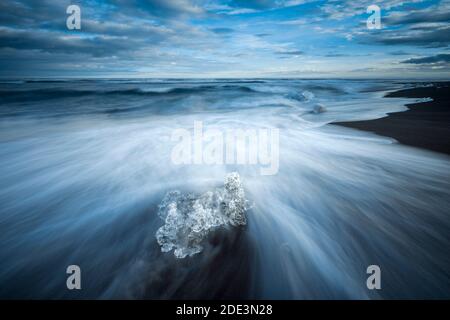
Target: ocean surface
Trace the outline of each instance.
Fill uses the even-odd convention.
[[[413,298],[450,298],[450,158],[444,155],[401,145],[390,138],[338,126],[332,122],[377,119],[391,112],[402,112],[415,99],[383,98],[386,92],[420,85],[396,81],[354,80],[139,80],[122,79],[118,80],[27,80],[0,82],[0,298],[95,298],[156,299],[179,298],[344,299]],[[192,130],[195,120],[223,131],[234,128],[279,129],[279,171],[273,175],[261,175],[259,165],[238,164],[216,165],[174,164],[170,157],[174,146],[171,136],[176,129]],[[213,214],[217,208],[211,201],[219,196],[226,205],[237,202],[235,196],[240,201],[239,214],[245,209],[245,220],[210,221],[196,220],[195,227],[208,232],[189,234],[199,249],[177,256],[156,236],[170,214],[178,230],[184,230],[185,218],[198,214],[192,201],[199,198]],[[67,290],[67,265],[80,265],[82,290]],[[381,290],[367,290],[368,265],[378,265],[381,269]],[[230,174],[239,178],[239,187],[232,190],[226,182]]]

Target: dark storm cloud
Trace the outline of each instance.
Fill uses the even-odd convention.
[[[326,54],[325,57],[343,57],[350,56],[346,54],[334,53],[328,53],[330,54]]]
[[[267,0],[234,0],[229,3],[230,6],[242,8],[255,9],[266,9],[271,8],[276,6],[276,2],[275,1]]]
[[[431,10],[430,6],[444,8],[441,4],[433,0],[430,5],[409,13],[398,8],[403,0],[385,0],[398,10],[383,18],[383,30],[368,32],[365,27],[349,28],[347,38],[338,30],[326,34],[336,46],[348,46],[343,52],[330,51],[327,41],[314,37],[316,30],[330,29],[324,16],[352,20],[352,26],[362,20],[355,16],[359,7],[363,8],[370,0],[359,1],[343,0],[344,6],[336,6],[335,1],[300,0],[87,0],[0,0],[0,75],[18,74],[14,70],[22,68],[24,73],[36,70],[43,74],[50,70],[63,73],[76,65],[78,70],[91,74],[110,71],[151,73],[155,75],[189,73],[196,75],[206,72],[261,74],[260,61],[271,61],[265,64],[271,68],[287,69],[288,64],[294,64],[298,55],[306,60],[313,57],[320,62],[326,60],[324,68],[333,68],[333,59],[349,55],[362,44],[369,44],[384,53],[396,50],[386,46],[403,45],[400,49],[424,56],[437,53],[427,48],[438,47],[441,54],[450,41],[450,27],[445,22],[450,10]],[[81,8],[81,30],[66,30],[66,9],[69,4],[79,4]],[[307,48],[304,38],[318,50],[306,53],[298,49]],[[420,68],[417,64],[399,64],[406,68]],[[308,22],[313,19],[319,28],[314,30]],[[302,5],[301,10],[285,9],[297,5]],[[219,62],[230,68],[218,68]],[[402,60],[414,57],[405,55]]]
[[[78,4],[81,8],[82,18],[102,20],[113,20],[126,18],[147,17],[152,17],[156,19],[175,19],[182,15],[194,15],[202,13],[202,9],[189,0],[106,0],[98,3],[93,1],[55,0],[2,0],[0,3],[0,22],[2,26],[6,26],[26,28],[44,27],[47,29],[50,27],[65,28],[65,23],[67,15],[66,10],[70,4]]]
[[[2,0],[0,3],[0,20],[2,26],[19,26],[23,28],[28,27],[32,28],[43,26],[50,24],[59,24],[61,27],[65,25],[66,7],[72,3],[76,4],[76,1],[63,0],[59,1],[45,0],[19,0],[15,1],[7,0]]]
[[[410,53],[400,50],[401,51],[397,51],[389,52],[389,55],[398,56],[409,55]]]
[[[221,34],[228,34],[234,32],[234,29],[230,28],[213,28],[209,30],[213,31],[214,33]]]
[[[401,62],[403,63],[416,64],[429,64],[446,63],[450,63],[450,54],[437,54],[439,55],[430,56],[419,58],[413,58],[403,61]]]
[[[110,3],[114,5],[120,10],[126,13],[130,13],[135,14],[138,12],[144,12],[153,16],[161,18],[168,18],[177,16],[182,15],[194,15],[202,13],[204,10],[193,1],[187,0],[109,0]]]
[[[422,11],[413,12],[409,14],[393,15],[387,17],[383,19],[383,23],[390,25],[401,25],[423,23],[450,22],[450,11],[445,11],[441,12],[437,10],[428,10],[420,12]]]
[[[423,29],[421,28],[417,28],[413,30],[398,30],[392,31],[386,30],[373,35],[366,33],[359,37],[359,41],[364,44],[373,43],[387,45],[410,45],[436,48],[449,46],[450,42],[450,26],[444,26],[446,27],[428,28]]]
[[[304,54],[304,52],[299,50],[295,50],[291,51],[283,51],[275,52],[279,55],[300,55]]]
[[[167,27],[163,26],[154,25],[150,23],[136,23],[131,20],[124,20],[116,22],[114,21],[105,21],[91,20],[83,19],[83,33],[88,33],[100,35],[120,36],[137,39],[144,39],[150,43],[156,43],[169,37],[174,34],[173,30]]]
[[[0,48],[10,48],[20,50],[36,50],[51,53],[64,53],[89,55],[94,57],[111,56],[125,52],[134,53],[144,47],[156,45],[162,41],[167,40],[175,33],[172,29],[156,22],[138,21],[132,16],[128,16],[120,12],[113,11],[107,18],[95,14],[95,10],[87,6],[82,6],[82,29],[78,31],[67,31],[66,26],[66,9],[68,4],[77,2],[71,1],[36,1],[6,1],[1,4],[1,15],[8,16],[7,23],[0,24]],[[154,8],[158,7],[165,8],[186,2],[182,0],[173,1],[143,1],[150,7]],[[134,1],[112,1],[110,3],[129,5]],[[188,34],[189,29],[185,28],[183,33]],[[182,10],[174,8],[173,12]],[[104,14],[108,11],[98,10]]]
[[[115,38],[100,36],[89,38],[85,38],[74,35],[63,36],[53,33],[42,31],[28,31],[9,29],[0,29],[0,48],[11,48],[19,50],[38,50],[50,53],[66,53],[71,54],[82,53],[96,57],[105,56],[111,56],[116,54],[121,51],[130,51],[136,44],[135,40],[121,41]]]
[[[316,0],[285,0],[232,0],[224,2],[229,6],[235,8],[240,8],[256,10],[266,10],[278,8],[282,8],[294,6],[310,2],[318,1]]]

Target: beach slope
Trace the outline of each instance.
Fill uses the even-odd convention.
[[[380,135],[392,137],[403,144],[426,149],[450,155],[450,82],[434,82],[422,87],[401,90],[387,94],[386,97],[428,98],[432,98],[432,101],[420,103],[408,104],[409,111],[390,114],[386,117],[374,120],[336,123],[343,126],[366,131],[370,131]]]

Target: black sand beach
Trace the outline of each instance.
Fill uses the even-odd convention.
[[[363,129],[378,123],[378,133],[392,136],[403,142],[445,145],[448,135],[448,83],[427,87],[425,83],[361,80],[290,80],[268,79],[257,82],[244,79],[222,80],[160,80],[97,79],[47,82],[0,83],[2,93],[0,119],[0,243],[8,244],[0,249],[0,299],[183,299],[447,299],[450,295],[450,261],[446,248],[450,247],[450,156],[366,138],[368,133],[336,125],[331,131],[328,122],[333,120],[372,119],[381,113],[376,108],[389,111],[404,110],[402,104],[416,101],[381,97],[378,90],[416,89],[396,92],[390,96],[433,97],[435,102],[413,105],[410,111],[394,113],[384,119],[366,122]],[[223,134],[223,165],[204,163],[176,163],[172,154],[180,143],[170,137],[181,130],[190,139],[188,145],[197,144],[204,150],[211,149],[211,140],[195,136],[195,121],[203,121],[202,131],[208,133],[211,127]],[[224,225],[213,213],[216,208],[232,208],[241,197],[221,197],[217,191],[231,172],[239,173],[249,207],[246,226]],[[226,159],[226,147],[237,147],[226,139],[227,132],[244,129],[267,133],[259,137],[257,150],[267,161],[239,165]],[[367,289],[367,267],[376,264],[382,271],[382,290]],[[69,290],[67,268],[76,264],[81,270],[81,290]],[[202,251],[179,259],[173,250],[179,247],[193,249],[198,243],[195,232],[200,233]],[[163,252],[157,234],[162,226],[171,226],[163,235],[173,246]],[[329,110],[318,116],[309,113],[318,101]],[[187,195],[187,203],[178,205],[177,197],[164,197],[173,192]],[[262,176],[260,168],[278,167],[274,175]],[[280,123],[285,129],[276,140],[271,135]],[[252,154],[248,143],[242,147],[248,160]],[[315,123],[314,131],[304,126],[304,120]],[[190,148],[187,158],[195,159],[195,148]]]
[[[380,135],[392,137],[403,144],[426,149],[442,153],[450,154],[450,82],[435,82],[429,84],[429,86],[406,89],[390,93],[385,97],[432,98],[433,101],[421,103],[408,104],[407,106],[410,110],[405,112],[393,113],[386,117],[380,119],[367,121],[345,122],[336,123],[346,127],[373,132]]]

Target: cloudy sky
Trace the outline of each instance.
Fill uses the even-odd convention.
[[[450,0],[347,0],[341,1],[289,0],[121,0],[0,0],[0,77],[7,78],[27,77],[302,77],[423,78],[450,78]],[[66,9],[72,3],[81,7],[81,30],[68,30],[66,26]],[[375,4],[381,8],[381,30],[367,30],[367,6]]]

